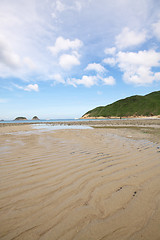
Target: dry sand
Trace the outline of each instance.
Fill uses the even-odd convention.
[[[32,130],[31,125],[17,125],[13,126],[7,126],[0,128],[0,175],[1,179],[0,184],[0,239],[3,240],[72,240],[156,240],[160,239],[160,146],[157,136],[149,132],[143,132],[138,129],[112,128],[79,129],[56,130],[46,131]]]

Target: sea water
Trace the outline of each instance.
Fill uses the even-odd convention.
[[[3,123],[37,123],[35,124],[40,123],[48,123],[61,122],[59,123],[64,122],[76,122],[91,121],[105,121],[120,120],[116,118],[108,119],[104,118],[106,119],[54,119],[46,120],[44,119],[40,120],[42,119],[38,120],[0,120],[0,124]]]

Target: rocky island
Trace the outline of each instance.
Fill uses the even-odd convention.
[[[34,120],[41,120],[36,116],[35,116],[31,119]]]
[[[20,121],[27,120],[25,121],[29,120],[25,117],[17,117],[13,120],[18,121]],[[34,120],[41,120],[36,116],[35,116],[31,119]]]
[[[17,117],[13,120],[18,121],[16,120],[20,121],[23,120],[27,120],[27,118],[25,117]]]

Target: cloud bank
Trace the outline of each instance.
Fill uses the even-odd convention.
[[[159,82],[160,64],[159,56],[160,54],[160,18],[159,13],[160,7],[160,3],[152,0],[135,2],[128,0],[121,1],[117,0],[113,1],[103,0],[99,2],[95,0],[71,0],[69,4],[66,0],[49,0],[45,1],[41,0],[17,0],[13,1],[8,0],[0,2],[0,26],[1,30],[0,39],[0,78],[11,79],[16,84],[17,79],[23,83],[28,82],[25,91],[38,91],[39,81],[45,81],[52,86],[56,83],[67,85],[89,87],[103,85],[114,86],[119,81],[138,86],[151,85]],[[32,85],[33,79],[36,83]]]

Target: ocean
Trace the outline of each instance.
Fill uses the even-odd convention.
[[[53,119],[47,120],[41,119],[43,120],[39,119],[41,120],[2,120],[1,119],[0,124],[3,123],[50,123],[54,122],[52,123],[57,122],[76,122],[91,121],[104,121],[119,120],[117,119]]]

